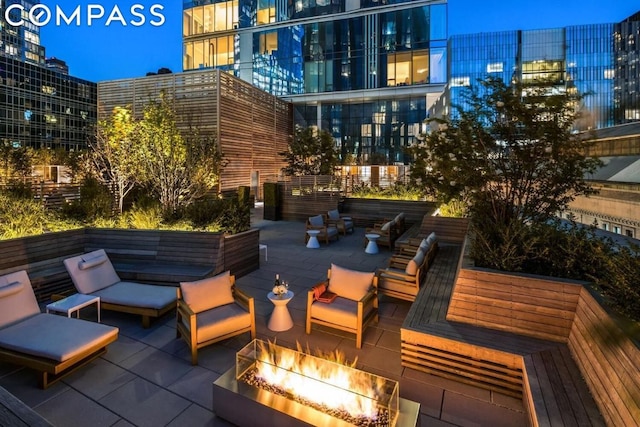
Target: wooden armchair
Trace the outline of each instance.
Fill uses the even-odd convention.
[[[406,260],[413,258],[418,250],[422,251],[425,255],[425,264],[427,269],[430,267],[437,253],[439,247],[437,237],[434,231],[426,238],[421,239],[417,238],[412,238],[396,247],[396,253],[393,257],[408,259]]]
[[[377,278],[373,272],[364,272],[351,270],[332,264],[328,271],[327,280],[316,285],[308,291],[306,317],[306,333],[310,335],[312,322],[322,325],[356,334],[356,347],[361,349],[363,332],[370,323],[378,320]],[[326,290],[334,293],[338,296],[330,303],[321,302],[317,299]]]
[[[410,301],[414,301],[419,291],[421,284],[426,276],[427,267],[426,262],[427,256],[419,249],[411,259],[401,255],[395,255],[390,258],[389,265],[386,269],[378,269],[376,274],[378,278],[378,287],[379,293],[393,297]]]
[[[352,233],[354,230],[354,223],[351,217],[341,215],[337,209],[327,211],[327,223],[331,225],[335,225],[339,231],[345,236],[347,232]]]
[[[395,241],[397,237],[397,230],[396,225],[393,220],[386,222],[382,224],[375,224],[374,227],[366,228],[365,233],[368,234],[372,233],[380,235],[380,237],[376,242],[378,246],[382,245],[387,247],[390,249],[394,248]],[[369,242],[365,239],[365,245]]]
[[[252,339],[256,337],[254,298],[249,296],[235,287],[235,277],[227,271],[213,277],[193,282],[181,282],[177,292],[177,338],[182,337],[190,348],[192,365],[196,365],[198,358],[198,349],[249,331]]]
[[[339,240],[339,233],[338,228],[334,225],[329,224],[324,219],[323,215],[317,215],[308,218],[306,224],[305,237],[305,244],[309,239],[309,235],[306,231],[311,230],[319,230],[320,232],[317,236],[318,240],[324,240],[328,244],[330,239],[336,238],[334,239]]]

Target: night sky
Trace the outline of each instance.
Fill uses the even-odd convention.
[[[80,4],[82,13],[80,26],[63,24],[57,27],[53,21],[41,28],[41,44],[45,46],[47,57],[54,56],[66,61],[70,68],[71,75],[94,81],[144,76],[148,71],[155,71],[164,66],[175,72],[182,71],[182,0],[105,0],[101,1],[57,0],[43,0],[42,3],[54,9],[56,4],[68,15]],[[518,1],[490,0],[479,1],[467,0],[449,0],[449,35],[506,30],[550,28],[585,24],[618,22],[640,10],[640,0],[552,0]],[[104,17],[89,24],[86,13],[88,4],[101,4],[106,12]],[[115,5],[121,10],[126,26],[116,19],[106,27],[107,17]],[[129,11],[134,4],[141,4],[144,8],[137,11],[146,18],[144,24],[137,26],[131,25],[131,21],[142,21]],[[161,26],[153,26],[161,19],[151,13],[151,5],[159,5],[164,9],[155,11],[165,18]]]

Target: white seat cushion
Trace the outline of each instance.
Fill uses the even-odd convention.
[[[177,297],[175,287],[169,286],[151,285],[132,282],[118,282],[118,283],[91,294],[101,298],[101,302],[123,305],[155,309],[160,309],[176,301]]]
[[[0,330],[0,347],[7,349],[62,362],[80,354],[89,348],[118,334],[118,328],[101,324],[78,319],[69,318],[52,314],[40,313]]]
[[[196,324],[197,330],[196,335],[198,344],[251,326],[251,316],[249,312],[236,303],[232,303],[199,313],[196,317]]]
[[[357,329],[357,302],[346,298],[338,297],[331,303],[314,302],[311,306],[311,317],[317,319],[343,326],[353,329]]]

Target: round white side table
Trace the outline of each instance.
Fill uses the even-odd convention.
[[[320,248],[320,244],[317,237],[320,233],[320,230],[307,230],[307,234],[309,235],[309,239],[306,246],[308,248]]]
[[[380,239],[380,235],[371,233],[367,234],[365,234],[365,236],[369,241],[366,247],[365,252],[369,254],[377,254],[379,251],[378,247],[376,242],[379,237]]]
[[[268,323],[268,328],[273,331],[285,331],[291,329],[293,326],[293,321],[287,307],[288,302],[293,298],[294,294],[292,291],[288,291],[280,296],[279,296],[270,291],[268,294],[268,298],[275,306]]]

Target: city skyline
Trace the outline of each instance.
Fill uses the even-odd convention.
[[[147,19],[143,25],[135,26],[130,24],[124,26],[116,20],[106,27],[106,17],[115,5],[120,9],[125,20],[129,22],[135,18],[130,11],[134,1],[101,3],[106,11],[104,18],[96,20],[89,25],[86,21],[86,3],[81,4],[84,15],[80,26],[47,24],[41,28],[41,44],[45,46],[47,57],[56,57],[65,61],[69,67],[71,75],[96,82],[107,80],[144,76],[148,72],[155,72],[160,68],[166,67],[175,72],[182,72],[182,3],[174,1],[164,3],[159,1],[153,3],[162,6],[161,12],[164,22],[159,26],[154,26],[149,11],[150,3],[143,12]],[[595,0],[583,1],[571,0],[558,4],[552,0],[545,0],[534,3],[522,2],[505,4],[498,0],[484,1],[482,8],[477,8],[477,2],[470,0],[450,0],[448,4],[449,35],[510,30],[553,28],[575,25],[618,22],[638,11],[638,6],[625,2],[605,3]],[[54,3],[48,0],[43,0],[43,4],[53,8],[57,5],[65,11],[72,11],[79,3],[69,0],[60,0]]]

